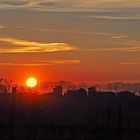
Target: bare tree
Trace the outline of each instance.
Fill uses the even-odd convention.
[[[8,80],[4,78],[0,78],[0,93],[10,93],[12,89],[12,80]]]

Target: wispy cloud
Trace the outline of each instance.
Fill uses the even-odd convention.
[[[122,41],[118,41],[114,42],[114,45],[118,47],[113,47],[113,45],[112,43],[112,47],[102,47],[90,49],[85,49],[81,51],[94,52],[118,52],[133,53],[139,53],[140,51],[140,43],[139,41],[126,39],[127,40]]]
[[[91,10],[99,8],[110,7],[129,7],[136,6],[136,7],[140,5],[140,0],[106,0],[82,0],[84,1],[78,0],[11,0],[1,0],[0,3],[0,7],[3,8],[15,8],[26,7],[38,10],[46,11],[49,10]]]
[[[137,62],[122,62],[119,64],[124,65],[140,65],[140,61],[135,61]]]
[[[103,16],[99,15],[95,15],[93,16],[89,16],[89,18],[99,19],[108,20],[140,20],[140,16],[139,15],[137,16],[105,16],[107,15]]]
[[[111,36],[112,39],[118,39],[127,38],[129,36],[123,35],[117,35],[115,36]]]
[[[45,66],[57,65],[55,64],[60,65],[66,65],[77,64],[81,63],[81,60],[73,59],[57,59],[55,60],[35,60],[34,62],[30,63],[22,63],[24,62],[21,63],[17,62],[19,63],[15,62],[14,63],[12,62],[0,62],[0,66],[17,66],[30,67]]]
[[[11,0],[13,1],[9,0],[1,0],[0,3],[1,5],[10,6],[20,6],[25,5],[29,3],[29,1],[25,0],[26,1],[22,0]]]
[[[30,52],[52,52],[67,51],[73,50],[77,49],[73,46],[69,44],[65,43],[42,43],[34,41],[23,40],[14,38],[0,38],[0,42],[2,43],[3,42],[8,44],[8,43],[12,45],[16,45],[18,47],[13,46],[15,47],[9,46],[11,47],[4,47],[0,46],[0,53],[15,53]]]
[[[120,34],[107,32],[98,32],[86,31],[88,32],[84,31],[80,31],[68,30],[63,30],[53,29],[49,29],[43,28],[45,29],[41,28],[43,29],[39,28],[34,28],[33,30],[44,32],[52,32],[56,33],[54,32],[58,33],[62,33],[77,34],[83,35],[94,36],[105,36],[111,38],[117,39],[122,38],[127,38],[128,36],[124,34]]]
[[[0,66],[22,66],[29,67],[42,66],[48,66],[52,64],[47,64],[43,63],[45,64],[41,63],[15,63],[3,62],[5,63],[0,63]]]
[[[140,47],[139,46],[137,47],[117,47],[103,48],[102,48],[97,49],[99,48],[94,49],[84,50],[81,51],[94,52],[127,52],[131,53],[138,52],[140,51]]]
[[[36,61],[43,63],[56,64],[77,64],[81,63],[81,60],[73,59],[59,59],[57,60],[50,60],[46,61],[38,60]]]
[[[3,29],[5,27],[1,25],[0,24],[0,29]]]

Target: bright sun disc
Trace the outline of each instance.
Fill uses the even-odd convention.
[[[32,88],[37,86],[38,82],[37,84],[37,79],[33,77],[31,77],[26,80],[26,84],[27,86]]]

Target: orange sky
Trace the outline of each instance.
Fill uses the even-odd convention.
[[[47,0],[39,1],[18,1],[14,0],[12,1],[0,1],[0,77],[5,77],[9,79],[13,79],[14,82],[23,85],[27,77],[34,76],[38,78],[40,82],[49,81],[65,80],[69,81],[80,82],[84,81],[97,83],[115,81],[132,81],[130,82],[140,81],[140,27],[139,29],[140,21],[140,0],[133,1],[125,0],[114,1],[116,0],[98,1],[92,1],[90,0],[82,2],[78,0],[73,1],[55,0],[52,2]]]

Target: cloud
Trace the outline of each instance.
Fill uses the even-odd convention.
[[[140,61],[135,61],[137,62],[122,62],[119,64],[124,65],[140,65]]]
[[[43,32],[47,32],[62,33],[66,33],[75,34],[79,34],[91,36],[105,36],[116,39],[123,38],[129,37],[128,36],[124,34],[125,35],[121,34],[114,33],[104,32],[93,32],[89,31],[91,32],[81,31],[76,31],[72,30],[74,31],[70,30],[63,30],[51,29],[47,29],[43,28],[45,29],[37,28],[32,29],[34,30]]]
[[[75,59],[77,60],[73,59],[68,60],[70,59],[61,59],[57,60],[53,60],[43,61],[42,60],[38,62],[48,63],[53,64],[77,64],[81,63],[81,60],[79,60]]]
[[[138,7],[139,4],[140,6],[140,0],[132,0],[134,1],[128,0],[82,0],[84,1],[78,0],[52,0],[54,1],[48,0],[37,0],[39,1],[34,1],[34,4],[37,6],[34,8],[38,8],[40,10],[47,10],[44,8],[52,9],[50,8],[55,8],[57,10],[76,10],[74,11],[81,10],[88,10],[92,11],[93,10],[94,12],[94,9],[99,9],[99,8],[101,9],[109,7],[111,8],[114,7],[134,7],[132,6]]]
[[[118,36],[120,35],[116,36],[111,36],[112,39],[116,39],[127,38],[129,36],[123,35]]]
[[[0,63],[0,66],[25,66],[27,67],[31,66],[29,67],[42,66],[47,66],[52,64],[48,64],[36,63],[12,63],[6,62],[8,63],[4,62],[6,63]]]
[[[0,29],[3,29],[5,27],[1,25],[0,24]]]
[[[27,1],[19,1],[21,0],[17,1],[16,0],[14,1],[15,0],[10,1],[10,0],[9,1],[3,0],[1,1],[0,2],[1,5],[10,6],[20,6],[25,5],[29,2]]]
[[[45,66],[57,65],[55,64],[60,65],[66,65],[77,64],[81,63],[81,60],[73,59],[57,59],[59,60],[55,59],[57,60],[37,60],[31,63],[22,63],[24,62],[21,63],[17,62],[19,63],[15,62],[14,63],[12,62],[0,62],[0,66],[17,66],[30,67]]]
[[[89,18],[99,19],[106,20],[140,20],[140,16],[109,16],[105,15],[105,16],[100,15],[96,15],[94,16],[89,16]]]
[[[6,45],[8,44],[13,45],[15,46],[4,47],[0,46],[0,53],[22,53],[27,52],[25,53],[30,52],[54,52],[67,51],[76,50],[76,48],[69,44],[65,43],[45,43],[35,42],[34,40],[34,42],[26,40],[24,40],[13,38],[0,38],[0,42],[2,43],[6,43]]]
[[[139,41],[126,39],[127,40],[121,41],[117,41],[113,43],[115,43],[114,45],[118,47],[102,47],[103,48],[99,47],[101,48],[86,49],[81,50],[81,51],[88,52],[118,52],[133,53],[139,53],[140,51],[140,43]],[[111,45],[113,46],[113,44]]]
[[[131,53],[138,52],[140,51],[140,47],[111,47],[113,48],[109,47],[111,48],[98,48],[100,49],[96,48],[97,49],[82,50],[82,51],[89,52],[127,52]]]
[[[3,8],[22,8],[22,7],[45,11],[52,10],[72,11],[73,10],[77,11],[78,10],[89,10],[91,11],[95,9],[102,9],[108,7],[112,8],[113,7],[136,7],[140,6],[140,0],[106,0],[82,0],[84,1],[78,0],[11,0],[0,0],[0,7]]]

